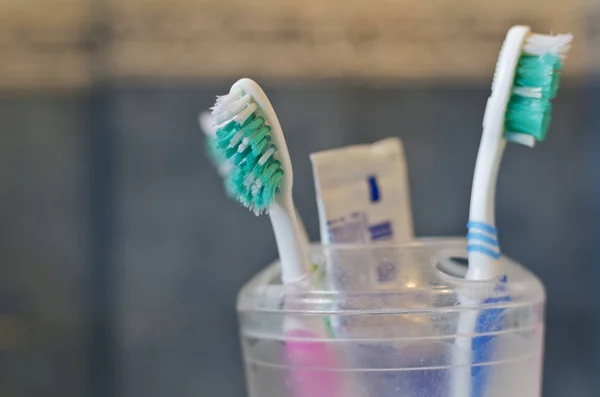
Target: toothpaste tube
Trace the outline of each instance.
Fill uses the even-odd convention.
[[[397,138],[389,138],[370,144],[356,145],[311,154],[316,190],[322,244],[357,244],[361,245],[380,244],[396,244],[411,241],[414,237],[406,162],[402,142]],[[375,250],[350,255],[334,251],[328,261],[330,265],[328,283],[330,287],[336,289],[361,288],[356,283],[365,283],[380,290],[386,288],[396,288],[398,282],[396,268],[398,258],[390,258],[388,254],[393,250]],[[348,273],[351,267],[356,273],[358,261],[364,262],[364,266],[359,265],[365,274],[358,278]]]
[[[397,138],[389,138],[370,144],[357,145],[311,154],[317,197],[321,237],[322,244],[334,244],[375,245],[370,249],[347,250],[334,248],[327,254],[325,274],[328,286],[331,290],[344,291],[381,292],[414,288],[420,284],[420,275],[416,266],[402,267],[402,263],[415,260],[406,256],[400,257],[396,248],[389,245],[409,242],[414,239],[413,224],[406,162],[402,142]],[[395,395],[399,389],[416,391],[422,382],[411,373],[395,374],[384,382],[375,373],[361,375],[350,388],[352,397],[365,397],[369,394],[368,390],[380,390],[386,397]],[[390,324],[376,316],[369,317],[363,324],[352,316],[344,320],[332,319],[333,332],[337,337],[354,339],[356,331],[366,327],[385,336]],[[375,368],[383,364],[390,349],[395,349],[392,343],[386,347],[388,353],[384,354],[357,343],[356,349],[343,359],[349,362],[367,363]],[[360,311],[373,308],[365,307],[358,300],[344,303],[340,309]],[[425,351],[417,353],[418,359],[429,359]],[[408,308],[415,302],[403,302]],[[421,325],[426,328],[432,326],[428,323]]]
[[[400,243],[412,240],[414,236],[406,164],[402,142],[397,138],[389,138],[370,144],[358,145],[311,154],[317,197],[322,244],[341,243],[363,244],[378,243]]]

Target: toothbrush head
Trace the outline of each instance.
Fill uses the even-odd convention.
[[[504,91],[506,105],[504,115],[503,136],[506,140],[532,147],[538,142],[543,141],[546,137],[551,117],[552,106],[551,101],[556,95],[559,84],[559,78],[563,61],[571,45],[572,35],[568,34],[554,35],[546,35],[530,33],[529,28],[522,26],[516,26],[509,31],[501,52],[494,78],[493,91],[497,88]],[[496,87],[504,83],[505,87]]]
[[[211,157],[225,159],[231,169],[225,180],[226,190],[233,197],[256,214],[268,213],[271,206],[283,191],[291,189],[291,168],[286,147],[277,118],[265,94],[255,82],[249,79],[241,79],[232,86],[229,94],[218,97],[212,111],[215,134],[213,148],[215,152]]]

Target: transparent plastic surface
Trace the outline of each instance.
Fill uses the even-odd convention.
[[[281,285],[278,263],[271,265],[255,277],[243,288],[238,297],[238,310],[249,397],[540,397],[543,345],[545,292],[539,280],[514,261],[503,257],[502,262],[507,278],[503,288],[498,288],[498,280],[487,282],[466,281],[460,277],[466,269],[459,261],[450,258],[466,258],[466,242],[462,239],[426,239],[400,246],[312,246],[310,256],[317,269],[311,277],[295,284]],[[468,334],[458,334],[456,329],[467,313],[484,320]],[[455,388],[456,378],[461,370],[471,377],[468,389]],[[469,341],[470,350],[457,343],[460,339]]]

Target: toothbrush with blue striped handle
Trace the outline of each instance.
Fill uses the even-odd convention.
[[[515,26],[509,30],[500,53],[494,76],[491,95],[488,100],[483,122],[483,131],[476,164],[472,189],[467,239],[469,266],[465,279],[475,281],[490,281],[496,283],[493,296],[482,297],[467,293],[460,299],[464,306],[479,305],[501,306],[510,300],[507,291],[508,280],[500,264],[501,253],[495,221],[495,192],[499,166],[507,141],[533,147],[536,142],[545,139],[550,121],[551,101],[557,93],[560,69],[565,56],[570,47],[572,35],[544,35],[531,33],[528,26]],[[489,309],[461,311],[457,330],[452,388],[454,397],[484,397],[489,387],[489,370],[485,364],[494,359],[494,332],[501,330],[504,311],[500,308]],[[473,338],[474,334],[484,336]]]

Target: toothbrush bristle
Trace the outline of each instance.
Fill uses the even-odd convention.
[[[215,130],[214,146],[216,150],[229,165],[229,173],[225,178],[226,191],[234,198],[256,214],[268,213],[269,209],[277,196],[282,191],[283,170],[280,163],[276,158],[277,147],[271,143],[271,128],[259,113],[259,107],[250,95],[239,90],[226,95],[218,97],[216,103],[212,109],[212,117],[215,123]]]
[[[230,165],[220,149],[217,146],[215,130],[213,126],[212,116],[208,112],[204,112],[199,115],[199,123],[205,137],[205,141],[206,155],[217,170],[220,176],[226,178],[230,171]]]
[[[523,48],[523,53],[531,55],[543,55],[548,53],[552,53],[558,55],[562,58],[564,58],[571,47],[571,43],[573,38],[572,34],[547,35],[541,34],[530,34],[527,39]]]
[[[571,45],[572,34],[552,35],[530,34],[527,38],[516,68],[511,96],[506,108],[505,119],[504,138],[513,142],[533,147],[535,141],[543,141],[546,137],[551,117],[552,106],[551,101],[556,95],[559,84],[559,77],[563,61]]]

